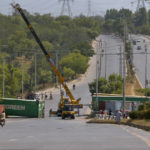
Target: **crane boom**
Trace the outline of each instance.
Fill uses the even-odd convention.
[[[50,66],[51,66],[53,70],[56,74],[60,83],[61,85],[62,83],[62,85],[70,99],[72,100],[70,101],[75,101],[74,97],[73,96],[68,87],[64,81],[64,79],[56,67],[56,66],[53,61],[49,53],[48,54],[45,48],[37,35],[32,26],[29,22],[27,18],[22,10],[22,9],[19,4],[11,4],[13,8],[17,9],[21,15],[27,25],[29,29],[33,35],[36,41],[39,45],[41,49],[46,57],[47,61],[48,61]]]

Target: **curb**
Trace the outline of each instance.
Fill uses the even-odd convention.
[[[139,125],[129,122],[129,121],[125,123],[126,122],[122,122],[118,123],[114,121],[107,122],[103,121],[98,120],[100,121],[98,121],[90,120],[85,123],[89,123],[93,124],[91,123],[100,124],[112,124],[121,125],[125,125],[133,127],[147,131],[150,131],[150,126]]]

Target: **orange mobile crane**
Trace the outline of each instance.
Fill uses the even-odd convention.
[[[22,9],[19,4],[11,4],[13,8],[14,8],[19,11],[19,12],[24,20],[29,29],[33,35],[36,41],[40,47],[42,51],[46,57],[47,60],[52,69],[56,74],[60,83],[63,87],[65,91],[69,97],[70,98],[64,98],[62,94],[61,95],[61,99],[58,105],[58,111],[60,115],[61,113],[62,119],[65,119],[65,117],[71,117],[73,119],[75,118],[74,114],[75,114],[74,108],[81,108],[84,106],[78,102],[80,102],[80,98],[76,100],[75,99],[70,91],[68,87],[64,81],[64,79],[61,75],[53,61],[49,53],[48,54],[45,48],[37,35],[32,26],[29,22]]]

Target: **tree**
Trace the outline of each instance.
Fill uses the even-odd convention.
[[[64,67],[63,70],[63,75],[65,80],[69,80],[73,79],[74,75],[75,77],[75,72],[70,68]]]
[[[98,92],[101,93],[106,93],[113,94],[111,93],[116,94],[121,94],[123,89],[123,86],[122,77],[115,74],[111,74],[109,77],[109,79],[107,80],[104,78],[99,78],[98,81]],[[96,93],[96,80],[95,80],[87,85],[89,85],[89,91],[92,93],[90,94]]]
[[[117,19],[118,17],[118,11],[115,9],[111,9],[106,11],[105,20],[112,19]]]
[[[140,8],[135,14],[135,24],[136,26],[140,26],[148,24],[148,14],[145,8]]]
[[[72,69],[75,73],[76,74],[81,74],[85,73],[86,70],[88,66],[88,58],[84,56],[79,53],[70,53],[70,54],[61,59],[60,64],[62,67],[63,69],[64,67]]]

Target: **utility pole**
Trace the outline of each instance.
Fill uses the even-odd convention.
[[[102,51],[102,41],[101,40],[97,42],[99,42],[99,47],[98,45],[99,49],[100,57],[99,58],[100,62],[99,63],[99,68],[98,71],[99,69],[98,76],[99,77],[101,77],[101,70],[102,66],[101,68],[102,64],[102,56],[101,51],[102,53],[101,49]]]
[[[107,76],[106,77],[107,67],[107,60],[106,49],[106,45],[107,45],[105,41],[105,50],[104,48],[105,54],[105,80]]]
[[[99,59],[98,59],[98,50],[100,50],[100,47],[98,42],[98,47],[97,47],[97,54],[96,54],[96,105],[98,109],[98,78],[99,76],[98,76],[98,66],[99,66]],[[99,42],[99,41],[98,41]]]
[[[3,99],[5,96],[5,59],[3,57]]]
[[[120,76],[122,76],[122,49],[120,45],[120,59],[119,72]]]
[[[126,89],[126,64],[125,66],[126,55],[124,51],[123,56],[123,114],[125,114],[125,105],[126,99],[125,95]]]
[[[35,84],[34,93],[36,93],[36,89],[37,79],[37,65],[36,56],[36,52],[34,53],[35,57],[34,55],[35,59],[35,66],[34,64],[35,68]]]
[[[22,58],[22,100],[24,97],[24,85],[23,78],[24,80],[23,76],[24,68],[23,60],[23,56]]]
[[[56,49],[56,68],[58,68],[58,53]],[[56,75],[56,87],[58,87],[58,77]]]
[[[125,94],[126,90],[126,45],[127,31],[127,25],[125,21],[124,32],[124,42],[123,40],[124,45],[123,60],[123,116],[125,114],[125,110],[126,96]]]
[[[145,45],[145,88],[147,88],[148,81],[147,78],[147,45]]]
[[[72,15],[70,4],[70,1],[73,2],[74,0],[59,0],[59,2],[62,2],[62,6],[60,15],[63,16],[65,12],[67,12],[70,18]]]

